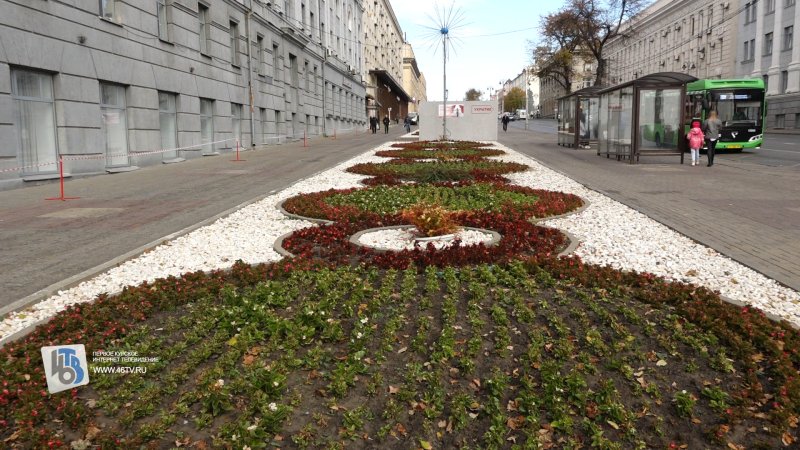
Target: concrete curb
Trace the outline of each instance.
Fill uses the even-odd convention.
[[[289,199],[284,199],[277,204],[276,207],[281,213],[289,218],[303,220],[323,224],[332,224],[336,222],[329,220],[325,219],[313,218],[287,212],[283,207],[283,204]]]

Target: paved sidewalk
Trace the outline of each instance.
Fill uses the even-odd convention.
[[[642,158],[640,164],[634,165],[595,155],[597,151],[561,147],[555,144],[556,135],[523,131],[509,128],[507,133],[500,133],[499,140],[505,145],[533,157],[546,166],[635,209],[693,239],[796,290],[800,290],[800,172],[797,168],[771,167],[727,160],[724,154],[716,156],[714,167],[681,165],[678,156]],[[630,236],[630,239],[647,239],[647,236]]]
[[[389,134],[361,132],[329,138],[316,137],[310,140],[310,146],[305,148],[302,141],[275,146],[269,146],[241,153],[242,162],[232,162],[233,154],[189,160],[181,163],[147,167],[132,172],[66,180],[65,195],[81,198],[64,202],[44,200],[60,195],[57,182],[0,192],[0,316],[27,303],[43,299],[60,289],[72,286],[171,237],[183,234],[235,209],[282,189],[299,180],[331,167],[405,133],[402,126],[391,126]]]

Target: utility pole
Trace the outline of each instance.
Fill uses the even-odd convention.
[[[525,122],[525,130],[528,130],[529,110],[528,112],[529,96],[529,84],[528,67],[526,66],[524,71],[525,89],[525,109],[526,113]]]

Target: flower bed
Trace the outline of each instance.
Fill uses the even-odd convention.
[[[367,219],[376,219],[375,215],[380,216],[392,216],[419,201],[432,202],[454,211],[479,211],[498,212],[504,209],[512,209],[518,213],[531,217],[540,218],[567,213],[581,206],[582,202],[577,196],[555,192],[501,184],[474,183],[466,184],[407,185],[379,186],[362,189],[336,190],[300,195],[286,200],[283,204],[283,209],[292,214],[319,219],[357,221]]]
[[[406,149],[396,150],[384,150],[376,152],[376,156],[391,158],[414,159],[437,159],[441,160],[462,159],[468,159],[475,160],[475,159],[501,155],[506,152],[497,149],[479,148],[465,148],[443,149]]]
[[[444,150],[467,149],[473,149],[483,147],[491,147],[492,143],[485,142],[465,141],[419,141],[415,142],[394,143],[390,147],[414,150]]]
[[[441,185],[339,190],[294,197],[284,206],[295,213],[335,220],[334,224],[300,230],[283,241],[296,257],[278,264],[250,266],[238,263],[229,271],[190,273],[128,288],[120,295],[69,308],[22,340],[0,348],[0,439],[7,448],[264,448],[607,448],[790,448],[797,445],[800,402],[800,334],[787,325],[770,321],[756,309],[732,307],[706,288],[585,263],[576,257],[554,258],[565,241],[560,231],[531,224],[528,219],[571,211],[582,203],[576,196],[501,185]],[[349,244],[349,237],[360,230],[401,223],[399,211],[409,200],[433,200],[453,208],[457,223],[498,231],[504,238],[494,247],[458,245],[441,251],[430,247],[400,252],[375,252]],[[145,374],[90,373],[91,384],[55,395],[47,395],[40,350],[43,345],[85,343],[88,356],[97,351],[135,351],[142,356],[158,356]]]
[[[189,274],[130,289],[123,294],[68,311],[21,342],[0,349],[0,373],[4,378],[1,433],[6,446],[66,447],[75,442],[113,448],[151,446],[260,448],[261,443],[284,448],[420,447],[453,448],[601,446],[607,448],[685,448],[704,447],[781,448],[795,436],[800,402],[798,334],[751,310],[731,307],[709,291],[652,277],[583,264],[578,260],[545,258],[507,264],[404,271],[352,268],[285,271],[286,267],[237,265],[229,272]],[[54,338],[84,341],[88,351],[134,349],[162,357],[144,376],[94,374],[91,385],[56,396],[41,395],[43,376],[35,354]]]
[[[396,159],[388,162],[379,164],[373,163],[363,163],[352,166],[346,171],[357,174],[378,177],[382,185],[389,181],[407,181],[423,183],[429,183],[453,181],[472,181],[499,180],[501,175],[525,170],[529,168],[523,164],[484,160],[451,162],[447,161],[437,162],[419,162],[407,159]]]

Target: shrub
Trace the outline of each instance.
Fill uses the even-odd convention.
[[[454,233],[460,228],[452,217],[452,213],[440,206],[429,204],[430,203],[421,202],[401,211],[401,218],[409,222],[416,227],[417,231],[428,237],[435,236],[439,236]]]

